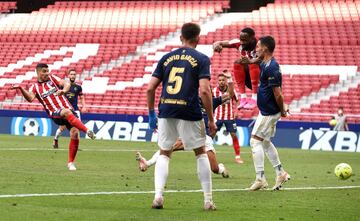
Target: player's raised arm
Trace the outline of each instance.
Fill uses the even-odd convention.
[[[35,98],[35,94],[33,92],[25,90],[22,86],[18,85],[12,85],[11,89],[15,89],[13,90],[19,89],[21,92],[23,96],[28,102],[32,102]]]
[[[211,136],[215,135],[216,131],[216,126],[214,120],[213,113],[212,94],[210,88],[210,82],[208,78],[203,78],[199,80],[200,90],[200,95],[203,105],[204,108],[208,117],[208,121],[210,132]]]

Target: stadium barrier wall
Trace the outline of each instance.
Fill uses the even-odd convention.
[[[276,134],[272,141],[275,145],[279,147],[300,148],[306,150],[338,151],[347,152],[360,152],[360,125],[349,125],[352,131],[343,131],[339,132],[330,130],[329,126],[325,123],[279,121]],[[148,141],[157,142],[157,133],[154,133],[148,129],[147,116],[132,115],[98,114],[89,114],[82,114],[82,120],[88,128],[92,129],[96,133],[97,139],[131,141]],[[58,126],[51,121],[44,112],[32,111],[26,111],[0,110],[0,133],[5,134],[33,136],[54,136]],[[248,146],[253,123],[255,123],[251,120],[237,120],[239,142],[241,146]],[[225,145],[232,145],[232,139],[223,126],[217,134],[214,140],[214,144]],[[83,133],[81,137],[86,137]],[[68,133],[63,134],[68,136]]]

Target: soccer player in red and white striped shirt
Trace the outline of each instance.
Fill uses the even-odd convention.
[[[236,108],[238,101],[237,95],[235,94],[234,89],[229,87],[228,82],[232,82],[231,74],[225,70],[218,75],[218,87],[213,88],[213,96],[216,97],[222,96],[225,94],[229,94],[231,100],[221,105],[215,110],[214,117],[216,120],[216,126],[219,131],[224,123],[227,132],[229,132],[232,138],[234,151],[235,151],[235,161],[240,164],[244,162],[243,161],[240,156],[240,147],[237,136],[237,127],[235,119],[237,118],[237,112]],[[235,103],[235,108],[234,106]]]
[[[256,108],[257,92],[260,76],[259,60],[256,58],[256,54],[255,49],[257,41],[254,30],[250,28],[245,28],[241,30],[239,39],[235,39],[228,41],[218,41],[213,44],[214,50],[215,51],[220,53],[223,48],[236,48],[240,53],[240,58],[234,62],[233,70],[236,83],[237,83],[240,94],[240,104],[237,109],[243,108],[247,109],[251,109]],[[252,99],[247,99],[245,91],[245,85],[252,90]]]
[[[51,119],[58,125],[65,125],[69,129],[71,138],[69,146],[68,165],[68,170],[76,170],[74,162],[79,144],[79,130],[87,134],[91,139],[95,139],[94,133],[85,126],[77,117],[71,105],[64,95],[71,88],[69,83],[49,73],[48,64],[40,63],[36,66],[37,82],[31,85],[29,91],[26,91],[21,85],[13,85],[12,89],[19,89],[24,97],[28,102],[32,102],[36,98],[38,99]]]

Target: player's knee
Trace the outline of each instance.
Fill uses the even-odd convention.
[[[256,151],[261,145],[263,141],[261,141],[252,137],[250,140],[250,145],[253,151]]]
[[[66,117],[72,113],[69,109],[62,109],[61,113],[59,114],[62,116]]]

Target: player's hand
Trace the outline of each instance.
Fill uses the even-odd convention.
[[[55,94],[56,96],[60,96],[64,94],[65,93],[64,90],[58,90]]]
[[[284,111],[281,112],[281,117],[286,117],[290,115],[290,113],[289,108],[287,104],[284,104]]]
[[[209,128],[209,132],[211,137],[214,137],[217,131],[217,128],[215,123],[214,120],[209,121],[211,120],[209,120],[208,124]]]
[[[227,78],[232,78],[231,72],[222,72],[223,75]]]
[[[249,64],[250,63],[250,59],[246,56],[242,56],[240,59],[240,62],[243,64]]]
[[[15,85],[12,85],[10,89],[14,90],[19,89],[22,87],[18,84],[13,84]]]
[[[81,110],[81,112],[86,112],[87,110],[87,108],[86,107],[82,107]]]
[[[149,122],[149,128],[152,130],[156,130],[157,128],[157,117],[155,111],[156,110],[149,110],[149,114],[148,116],[149,120],[148,124]]]
[[[220,53],[222,51],[223,47],[222,48],[221,44],[218,43],[214,43],[213,46],[213,50],[216,52]]]
[[[237,117],[239,117],[237,112],[234,113],[234,118],[237,119],[239,118]]]

